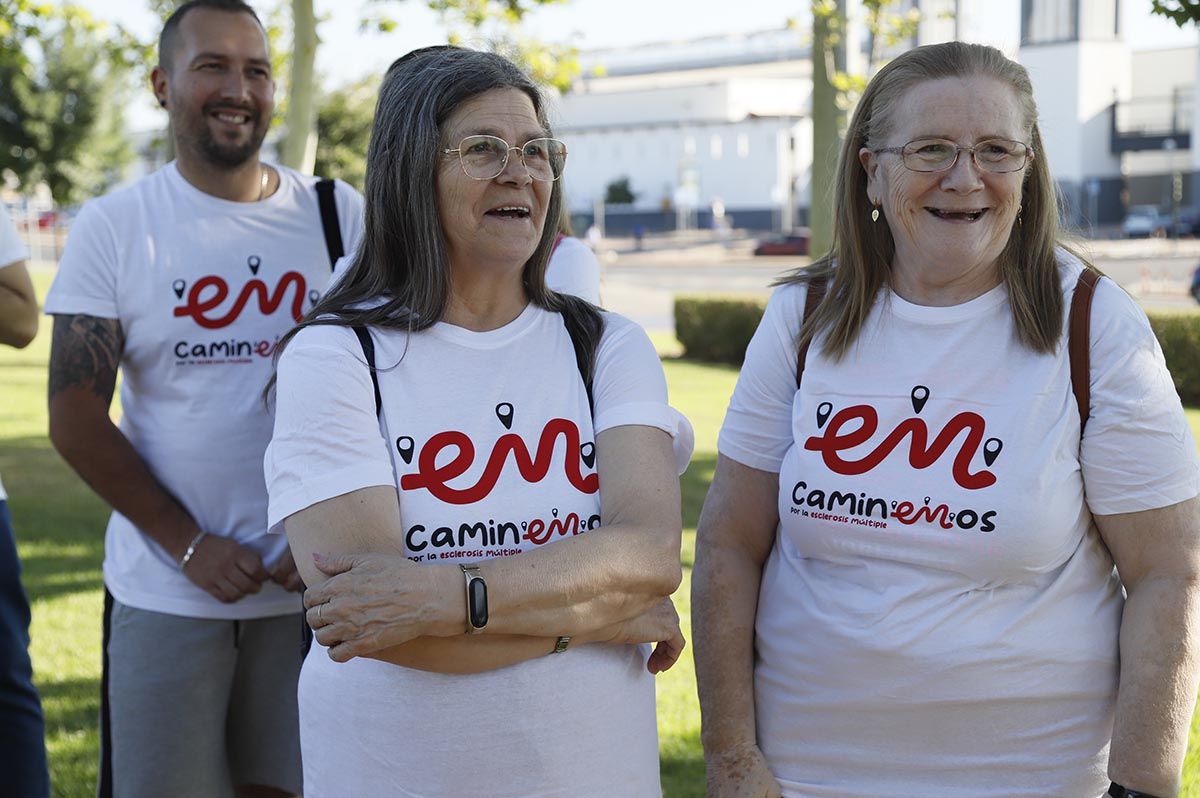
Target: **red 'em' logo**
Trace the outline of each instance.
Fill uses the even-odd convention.
[[[807,450],[820,452],[826,468],[843,475],[860,475],[874,469],[903,442],[906,437],[910,437],[908,461],[914,469],[925,469],[937,462],[963,431],[967,434],[953,462],[952,475],[955,482],[964,489],[983,489],[996,483],[996,476],[987,468],[971,473],[970,464],[984,442],[984,461],[990,467],[1003,446],[996,437],[984,441],[986,422],[979,414],[967,411],[961,412],[949,419],[943,429],[929,442],[929,427],[922,418],[905,418],[872,450],[859,459],[844,458],[842,453],[868,442],[878,430],[878,413],[871,405],[857,405],[840,410],[830,418],[822,433],[808,438],[803,446]],[[914,408],[924,405],[924,399],[917,400],[914,394]],[[819,422],[826,413],[826,403],[818,413]],[[843,432],[846,426],[857,425],[848,432]]]
[[[223,278],[213,275],[201,278],[192,285],[184,305],[173,309],[175,317],[190,316],[199,325],[208,329],[216,329],[226,327],[238,319],[252,296],[257,296],[258,305],[264,316],[275,312],[283,302],[289,286],[294,288],[290,311],[294,321],[299,322],[302,317],[302,307],[306,291],[306,281],[301,273],[294,271],[284,273],[272,295],[263,280],[253,279],[246,283],[228,313],[218,316],[206,315],[225,302],[229,295],[229,286]],[[212,289],[206,297],[201,297],[207,289]]]
[[[582,493],[597,493],[599,477],[594,473],[583,476],[580,463],[583,456],[578,427],[568,419],[556,418],[547,422],[538,441],[536,455],[532,456],[521,437],[514,433],[502,435],[496,442],[481,476],[475,485],[462,489],[450,488],[447,483],[465,473],[475,461],[475,448],[469,437],[463,432],[450,430],[434,434],[422,448],[418,456],[418,472],[401,476],[401,487],[406,490],[425,488],[436,498],[447,503],[463,505],[477,502],[487,497],[495,487],[510,453],[523,479],[530,483],[541,482],[549,471],[557,439],[562,435],[566,444],[564,471],[569,483]],[[455,447],[458,451],[446,465],[438,466],[437,461],[443,449]]]

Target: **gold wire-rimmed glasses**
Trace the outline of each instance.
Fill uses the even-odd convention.
[[[1034,156],[1034,150],[1023,142],[1004,139],[992,139],[980,142],[972,147],[962,146],[951,140],[930,138],[911,141],[901,147],[877,148],[873,152],[900,154],[904,167],[917,172],[937,172],[952,169],[963,151],[970,152],[977,168],[983,172],[998,173],[1016,172],[1024,168]]]
[[[463,173],[475,180],[490,180],[500,175],[507,166],[510,152],[517,151],[523,164],[532,178],[540,181],[553,182],[560,178],[564,170],[567,151],[565,143],[555,138],[537,138],[529,140],[519,147],[513,146],[503,139],[494,135],[470,135],[462,139],[457,148],[442,149],[444,154],[458,154]]]

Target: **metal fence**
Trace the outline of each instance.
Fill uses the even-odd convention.
[[[52,201],[31,197],[17,197],[11,200],[0,200],[3,207],[15,224],[19,236],[30,251],[29,264],[31,268],[51,268],[57,264],[62,251],[70,221],[68,214],[55,206]]]

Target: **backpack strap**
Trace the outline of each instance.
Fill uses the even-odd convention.
[[[593,367],[589,369],[589,362],[595,359],[589,357],[589,353],[584,344],[584,331],[572,323],[570,315],[564,311],[561,311],[562,318],[572,344],[575,353],[577,369],[585,387],[590,413],[594,420],[595,412],[593,386]]]
[[[807,285],[805,304],[801,326],[810,318],[824,297],[827,289],[827,279],[823,277],[818,277],[810,280]],[[811,337],[799,347],[797,354],[796,373],[796,389],[799,391],[807,355],[812,338]]]
[[[1101,277],[1100,273],[1090,267],[1085,266],[1078,278],[1073,295],[1069,312],[1068,333],[1068,350],[1071,382],[1079,413],[1081,425],[1081,435],[1090,415],[1090,324],[1091,308],[1096,285]]]
[[[595,411],[592,384],[592,376],[587,368],[588,358],[583,343],[582,331],[575,329],[564,312],[563,319],[575,352],[577,368],[585,387],[590,412],[594,418]],[[358,339],[373,382],[376,416],[380,415],[382,408],[381,394],[376,367],[374,343],[369,331],[365,326],[356,325],[351,327]]]
[[[382,407],[380,390],[375,361],[375,351],[372,337],[368,329],[360,324],[351,327],[358,338],[367,364],[374,388],[375,409],[377,417],[381,414]]]
[[[321,179],[316,184],[322,227],[332,272],[338,259],[344,255],[344,247],[339,222],[335,196],[335,182],[331,179]]]

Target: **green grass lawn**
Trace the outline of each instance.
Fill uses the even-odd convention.
[[[45,322],[36,342],[24,351],[0,348],[0,469],[7,489],[25,569],[24,583],[33,603],[32,650],[37,682],[44,700],[54,795],[69,798],[94,796],[96,776],[102,582],[100,567],[106,508],[61,462],[46,439],[45,385],[49,343],[49,319]],[[684,583],[675,599],[690,640],[690,577],[699,508],[715,467],[716,434],[737,374],[730,368],[667,360],[666,369],[673,404],[690,418],[696,431],[696,454],[683,480],[684,524]],[[663,780],[666,798],[702,797],[704,784],[694,672],[689,651],[679,664],[658,679],[658,704]],[[1182,795],[1200,797],[1200,722],[1194,720]],[[1200,411],[1189,411],[1189,419],[1200,438]],[[34,275],[42,294],[49,284],[45,275]],[[655,341],[667,352],[673,341]]]

